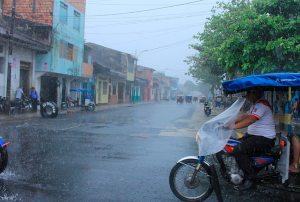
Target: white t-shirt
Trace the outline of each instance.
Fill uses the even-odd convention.
[[[272,112],[271,107],[268,101],[263,99],[260,99],[253,105],[247,113],[246,115],[249,116],[253,116],[257,118],[258,120],[252,124],[248,126],[248,131],[247,129],[248,134],[252,135],[263,136],[272,139],[276,137],[275,126],[275,124]]]
[[[23,91],[20,87],[17,91],[16,96],[17,99],[21,99],[22,93],[23,95]]]

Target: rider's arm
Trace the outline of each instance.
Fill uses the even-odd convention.
[[[235,124],[236,124],[244,120],[248,117],[247,114],[245,114],[239,117],[235,120]]]
[[[258,120],[259,119],[253,116],[250,116],[248,117],[242,121],[236,124],[235,124],[233,129],[237,129],[244,128],[252,124]]]

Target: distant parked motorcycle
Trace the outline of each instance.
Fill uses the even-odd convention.
[[[17,99],[11,102],[11,109],[12,113],[22,113],[23,111],[27,111],[32,110],[32,100],[27,98],[23,99]]]
[[[0,111],[5,111],[5,101],[6,101],[5,97],[0,96]]]
[[[211,113],[211,108],[208,103],[209,102],[205,102],[204,105],[204,112],[206,116],[209,116]]]
[[[66,99],[66,101],[64,102],[62,102],[61,107],[63,109],[67,109],[69,107],[73,107],[78,106],[78,101],[73,99],[72,98],[67,96]]]

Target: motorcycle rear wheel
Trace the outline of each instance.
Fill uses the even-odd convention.
[[[90,111],[94,111],[95,109],[95,105],[93,104],[89,104],[86,108],[86,110]]]
[[[172,169],[169,176],[169,181],[170,187],[175,196],[179,199],[183,201],[190,202],[203,201],[207,199],[211,194],[213,190],[212,182],[210,177],[211,173],[209,166],[206,162],[203,162],[200,169],[197,174],[195,179],[193,183],[189,183],[189,180],[192,176],[198,163],[196,159],[187,159],[176,164]]]
[[[8,161],[8,154],[6,148],[0,148],[0,173],[2,173],[6,168]]]

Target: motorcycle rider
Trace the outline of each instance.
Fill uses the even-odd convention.
[[[258,155],[269,150],[274,146],[276,134],[275,129],[275,124],[272,113],[271,107],[268,101],[263,98],[262,91],[258,90],[247,91],[247,97],[249,101],[253,103],[253,105],[247,113],[237,118],[233,127],[233,129],[238,129],[248,127],[246,136],[241,139],[243,139],[241,143],[234,147],[233,153],[235,157],[237,162],[242,169],[244,173],[244,178],[245,180],[243,184],[235,187],[236,189],[241,191],[249,189],[254,188],[257,181],[257,177],[254,170],[251,166],[250,156]]]

